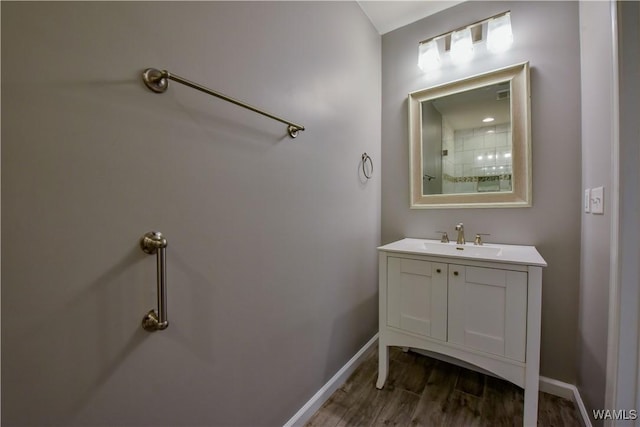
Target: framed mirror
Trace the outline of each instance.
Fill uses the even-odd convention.
[[[410,208],[484,208],[531,207],[531,157],[529,66],[527,62],[505,68],[410,93],[408,98],[410,159]]]

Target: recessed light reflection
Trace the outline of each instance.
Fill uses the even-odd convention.
[[[480,155],[477,155],[476,158],[477,161],[490,160],[498,160],[501,158],[508,159],[512,157],[512,154],[509,152],[505,153],[487,154]]]

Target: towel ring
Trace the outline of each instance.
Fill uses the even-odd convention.
[[[362,154],[362,170],[364,175],[367,180],[371,178],[372,177],[374,166],[371,158],[366,152]],[[370,169],[370,173],[368,174],[366,170],[366,166],[365,166],[367,161],[368,161],[371,167]]]

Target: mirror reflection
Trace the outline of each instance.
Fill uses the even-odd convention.
[[[510,80],[460,92],[421,102],[422,142],[422,195],[500,192],[512,192],[512,160],[511,95]]]

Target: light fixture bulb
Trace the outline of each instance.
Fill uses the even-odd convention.
[[[461,30],[453,32],[451,36],[451,49],[450,51],[452,60],[457,63],[461,63],[468,62],[473,56],[473,43],[470,28],[466,28]]]
[[[426,72],[437,69],[440,65],[440,56],[438,50],[437,44],[435,40],[431,40],[431,41],[424,43],[419,44],[419,48],[418,65],[420,69]]]
[[[510,13],[506,13],[505,15],[489,20],[487,34],[487,49],[492,52],[497,53],[507,50],[513,42],[513,36],[510,18]]]
[[[487,117],[483,119],[482,122],[487,123],[493,122],[495,119],[492,117]]]

